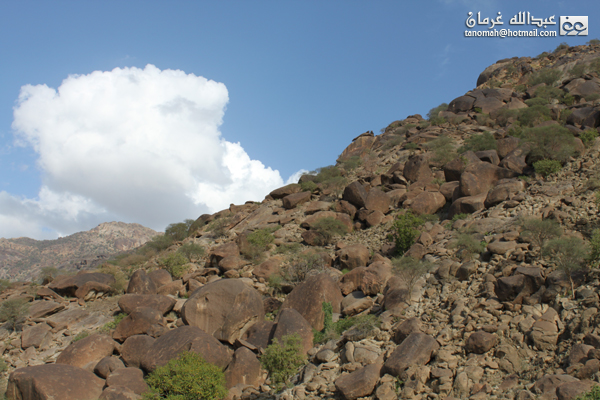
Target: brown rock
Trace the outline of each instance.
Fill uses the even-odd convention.
[[[142,307],[133,311],[120,322],[113,333],[113,339],[117,340],[121,342],[134,335],[148,334],[153,337],[152,332],[163,332],[165,324],[162,312],[152,308]]]
[[[33,326],[29,326],[23,329],[21,336],[21,348],[26,349],[32,346],[36,348],[40,347],[41,343],[50,335],[51,327],[45,323],[40,323]]]
[[[486,208],[491,207],[511,198],[515,194],[524,190],[525,188],[524,182],[516,179],[510,179],[504,180],[504,179],[497,182],[496,186],[491,189],[488,193],[484,203]]]
[[[298,184],[290,184],[283,187],[274,190],[268,195],[270,196],[274,199],[281,199],[288,195],[296,193],[300,191],[301,186]]]
[[[499,179],[516,177],[519,173],[493,165],[489,163],[481,162],[469,165],[461,175],[460,182],[460,191],[463,196],[474,196],[483,193],[487,193]]]
[[[374,302],[370,297],[365,296],[365,294],[360,291],[356,291],[349,294],[343,299],[341,304],[342,310],[342,314],[348,316],[352,316],[357,314],[373,306]]]
[[[8,399],[37,400],[49,400],[53,399],[68,400],[96,400],[101,395],[105,380],[100,379],[92,373],[71,365],[57,364],[45,364],[18,369],[10,374],[6,395]]]
[[[225,376],[228,388],[241,384],[242,385],[248,385],[258,387],[261,376],[261,365],[255,354],[250,350],[245,347],[239,347],[234,353],[231,361],[225,372]]]
[[[281,309],[293,308],[299,312],[310,324],[315,329],[319,331],[323,329],[323,324],[324,314],[322,308],[322,302],[331,302],[334,313],[341,313],[341,302],[343,298],[339,289],[335,281],[327,274],[320,274],[309,277],[303,282],[295,287],[287,297]]]
[[[108,356],[99,361],[94,368],[93,372],[101,378],[106,379],[110,373],[120,368],[126,368],[123,362],[118,358],[114,356]]]
[[[184,351],[192,351],[201,355],[208,362],[214,364],[223,369],[230,363],[230,357],[227,348],[211,335],[194,326],[182,326],[166,333],[154,341],[142,359],[141,366],[148,373],[154,371],[157,367],[165,365],[170,360],[178,356],[178,354]]]
[[[63,329],[69,329],[76,325],[89,316],[88,312],[84,310],[75,308],[62,311],[46,319],[46,323],[52,327],[55,331],[59,331]]]
[[[48,288],[61,295],[74,296],[77,289],[88,282],[95,282],[110,286],[115,282],[115,278],[111,274],[81,272],[74,276],[60,276],[54,279],[48,286]]]
[[[386,216],[381,212],[377,210],[373,210],[375,211],[369,211],[364,220],[369,228],[370,227],[371,227],[379,225],[383,220]]]
[[[455,191],[459,191],[459,186],[460,184],[458,180],[457,181],[447,182],[441,185],[439,190],[441,194],[445,197],[446,201],[452,202],[455,196]]]
[[[547,394],[554,395],[557,387],[563,384],[570,382],[578,382],[577,379],[569,375],[544,375],[543,377],[537,380],[532,389],[533,392],[539,394]]]
[[[270,276],[278,273],[281,265],[284,260],[282,256],[274,256],[261,263],[258,267],[254,268],[253,273],[257,278],[262,278],[268,280]]]
[[[119,299],[118,304],[120,308],[124,313],[129,314],[138,308],[144,307],[156,309],[164,315],[173,309],[176,302],[176,300],[170,297],[162,295],[153,295],[147,294],[143,295],[137,294],[125,294]]]
[[[44,300],[42,301],[35,301],[31,303],[28,310],[30,315],[32,319],[42,318],[56,313],[64,309],[65,305],[57,303],[53,301],[48,301]]]
[[[468,151],[451,161],[447,163],[443,166],[444,175],[446,182],[459,181],[462,174],[466,167],[474,163],[479,163],[482,161],[472,151]]]
[[[104,390],[98,400],[140,400],[141,396],[124,387],[108,387],[104,389]]]
[[[84,301],[91,300],[107,295],[113,291],[112,287],[95,281],[87,282],[81,286],[75,291],[74,296]]]
[[[380,363],[374,363],[358,369],[346,375],[343,375],[336,379],[334,383],[337,389],[342,395],[345,400],[354,400],[361,397],[370,396],[373,392],[379,380],[380,373],[382,366]]]
[[[485,353],[495,346],[497,342],[497,336],[493,334],[482,331],[477,331],[470,335],[466,341],[465,345],[467,352],[479,354]]]
[[[292,209],[301,204],[310,201],[311,197],[311,191],[302,192],[291,194],[283,198],[283,207],[287,209]]]
[[[353,269],[349,272],[341,276],[339,282],[339,286],[342,294],[345,296],[357,290],[360,286],[365,273],[366,267],[358,267]]]
[[[429,161],[425,155],[415,155],[410,158],[405,164],[403,172],[404,177],[408,180],[412,182],[422,181],[426,181],[431,180],[432,176],[433,176],[430,168],[429,167]]]
[[[449,103],[448,111],[455,113],[470,111],[472,108],[476,98],[469,96],[465,95],[454,99]]]
[[[369,210],[375,210],[379,211],[384,214],[388,213],[390,206],[390,200],[389,196],[378,188],[373,188],[368,192],[367,197],[365,203],[365,208]]]
[[[135,335],[127,338],[121,347],[120,353],[125,363],[129,367],[134,367],[139,368],[141,365],[141,360],[145,357],[146,353],[155,341],[154,338],[147,335]]]
[[[245,284],[241,279],[222,279],[208,284],[200,288],[191,295],[182,308],[181,315],[184,322],[189,325],[196,326],[218,339],[233,344],[235,340],[241,338],[243,334],[251,325],[263,319],[264,313],[261,295],[253,288]]]
[[[238,245],[234,242],[229,242],[224,244],[217,246],[213,248],[209,255],[209,263],[212,268],[219,268],[221,260],[227,257],[239,257],[240,253]]]
[[[272,338],[276,327],[275,323],[271,321],[260,321],[250,327],[244,334],[243,339],[244,340],[258,348],[266,349]]]
[[[402,308],[400,307],[405,306],[410,299],[410,294],[404,283],[402,279],[396,276],[392,276],[388,281],[384,290],[384,306],[386,310],[392,310]]]
[[[498,139],[496,142],[498,155],[501,159],[505,158],[508,154],[517,149],[519,145],[520,139],[515,137],[509,136],[502,139]]]
[[[337,202],[335,206],[335,212],[339,213],[343,213],[349,215],[351,219],[354,219],[354,217],[357,211],[356,207],[349,202],[345,200],[340,200],[342,201]]]
[[[444,195],[439,192],[422,192],[412,200],[412,202],[409,207],[412,211],[419,215],[426,214],[433,214],[440,210],[444,206],[446,202]]]
[[[370,257],[370,253],[368,248],[362,244],[358,243],[347,246],[342,249],[338,251],[337,256],[339,257],[340,265],[341,269],[347,269],[352,270],[358,267],[366,266],[368,261]]]
[[[353,222],[347,214],[330,211],[321,211],[307,218],[301,223],[301,227],[306,229],[310,229],[320,220],[324,218],[335,218],[347,227],[348,232],[351,232],[353,228]]]
[[[56,364],[65,364],[79,367],[91,372],[99,361],[113,353],[116,344],[109,336],[98,334],[93,334],[71,344],[60,354],[56,360]]]
[[[475,155],[482,161],[490,163],[494,165],[498,165],[500,161],[499,157],[496,150],[485,150],[483,151],[479,151],[475,152]]]
[[[361,135],[354,139],[350,145],[346,148],[338,158],[338,161],[342,161],[345,159],[356,156],[362,156],[368,153],[374,144],[376,139],[370,131],[367,135]]]
[[[392,276],[392,269],[391,265],[385,262],[378,261],[372,263],[365,269],[364,274],[361,279],[359,285],[360,290],[366,295],[370,296],[371,295],[375,296],[383,291],[389,278]]]
[[[148,273],[148,277],[153,281],[157,289],[164,285],[168,284],[172,282],[172,278],[170,274],[167,270],[163,269],[157,269]]]
[[[277,339],[281,343],[284,336],[290,335],[295,333],[299,334],[302,342],[302,346],[304,353],[308,352],[313,346],[313,331],[309,323],[299,312],[292,308],[285,308],[287,309],[282,309],[277,318],[275,329],[273,333],[273,339]]]
[[[106,378],[106,385],[109,387],[123,387],[128,389],[134,393],[140,395],[148,390],[148,386],[143,378],[143,370],[136,368],[129,367],[127,368],[121,368],[114,371]]]
[[[584,380],[580,381],[576,381],[564,383],[557,387],[556,393],[558,400],[574,400],[579,396],[590,391],[592,387],[597,385],[597,383],[593,381],[589,380]]]
[[[139,269],[133,273],[129,281],[127,289],[127,294],[156,294],[157,287],[153,280],[149,276],[144,269]]]
[[[434,338],[424,333],[418,332],[414,332],[409,335],[393,352],[383,366],[383,373],[388,373],[393,376],[398,377],[404,370],[413,365],[424,365],[428,363],[433,352],[439,348],[439,345]]]
[[[422,331],[420,319],[415,317],[412,317],[402,322],[394,328],[394,332],[393,341],[398,344],[400,344],[411,334],[415,332],[420,332]]]
[[[484,203],[488,193],[482,193],[477,195],[473,196],[464,197],[460,198],[453,202],[448,211],[448,218],[452,218],[454,215],[464,213],[469,214],[486,208]]]
[[[343,199],[353,205],[357,208],[361,208],[365,206],[367,196],[367,192],[363,185],[357,181],[355,181],[345,187],[343,194]]]

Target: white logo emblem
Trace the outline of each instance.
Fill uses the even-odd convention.
[[[560,16],[560,35],[577,36],[588,36],[588,16]]]

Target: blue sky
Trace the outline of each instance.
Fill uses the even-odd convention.
[[[261,200],[270,189],[286,182],[296,173],[332,164],[344,148],[360,133],[379,130],[393,121],[417,113],[424,115],[432,108],[472,90],[480,72],[499,59],[516,56],[534,56],[553,49],[562,42],[577,46],[600,36],[597,30],[600,5],[597,1],[559,2],[471,1],[258,1],[106,1],[0,2],[0,237],[52,238],[92,228],[102,221],[117,220],[140,223],[161,231],[167,224],[251,200]],[[520,10],[538,16],[589,15],[589,36],[569,38],[464,38],[468,11],[495,18],[500,11],[507,28],[509,19]],[[150,110],[159,105],[187,114],[185,126],[167,116],[155,121]],[[78,95],[102,92],[108,85],[110,94],[83,101]],[[213,82],[214,93],[208,95],[201,77]],[[147,105],[146,114],[136,114],[138,101]],[[125,78],[139,82],[127,92]],[[150,139],[138,141],[145,131]],[[124,110],[121,116],[109,108]],[[97,153],[91,143],[99,143]]]

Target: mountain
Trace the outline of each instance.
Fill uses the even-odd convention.
[[[549,54],[499,60],[480,74],[473,89],[432,109],[426,118],[414,114],[392,122],[376,136],[371,130],[355,137],[332,166],[324,167],[270,193],[261,203],[248,202],[178,225],[143,249],[99,270],[60,276],[42,287],[26,282],[16,283],[0,292],[0,316],[7,321],[0,328],[0,349],[7,366],[2,374],[9,399],[65,398],[70,399],[139,398],[149,385],[175,397],[165,386],[184,387],[208,384],[194,393],[225,393],[225,384],[229,399],[447,399],[571,399],[593,390],[597,399],[600,364],[600,220],[597,212],[600,205],[600,40],[583,47],[562,45]],[[186,367],[191,352],[200,354],[212,367],[197,361]],[[32,241],[23,239],[10,246],[32,246]]]
[[[53,240],[36,240],[24,237],[12,239],[0,238],[0,278],[14,280],[35,280],[42,268],[51,267],[66,271],[94,268],[111,256],[131,250],[144,244],[159,233],[136,223],[110,222],[101,224],[88,231],[80,232]]]

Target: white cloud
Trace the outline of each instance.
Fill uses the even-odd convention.
[[[259,161],[250,159],[240,144],[227,142],[219,132],[228,98],[226,85],[177,70],[160,70],[151,64],[142,69],[134,67],[67,77],[57,90],[44,85],[27,85],[22,87],[14,113],[13,127],[18,145],[32,146],[38,156],[37,164],[42,174],[42,185],[37,199],[19,199],[4,192],[0,193],[0,237],[29,236],[49,236],[89,229],[95,224],[110,220],[137,222],[161,231],[167,224],[225,208],[231,203],[239,204],[249,200],[260,200],[271,190],[284,184],[279,172],[266,167]],[[10,220],[22,225],[2,223]]]

